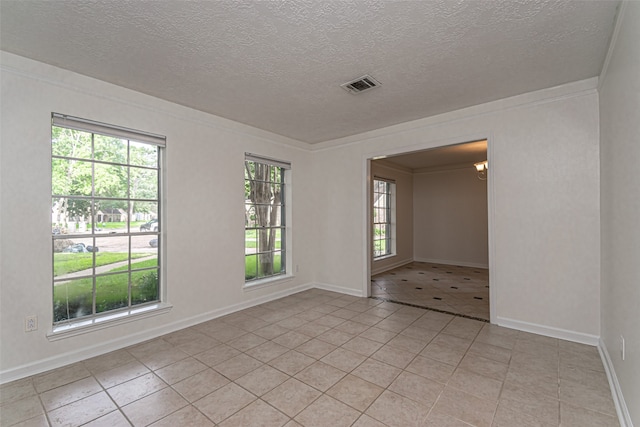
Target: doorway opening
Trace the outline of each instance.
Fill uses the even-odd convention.
[[[491,290],[489,282],[489,199],[488,173],[477,171],[475,165],[488,159],[487,139],[474,141],[391,155],[369,160],[368,202],[369,234],[369,288],[366,293],[372,297],[486,321],[491,319]],[[392,182],[394,191],[393,198],[377,190],[381,182]],[[385,251],[380,250],[380,241],[386,242]]]

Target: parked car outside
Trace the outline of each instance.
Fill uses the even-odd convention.
[[[140,226],[140,231],[158,231],[158,219],[154,219],[150,221],[141,225]]]

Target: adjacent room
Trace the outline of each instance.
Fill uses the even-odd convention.
[[[640,239],[637,166],[640,155],[640,2],[628,0],[478,1],[283,1],[225,0],[168,1],[0,0],[0,426],[9,426],[415,426],[631,426],[640,424]]]
[[[374,187],[372,203],[374,214],[371,296],[386,300],[404,303],[483,320],[490,321],[489,292],[487,173],[487,140],[482,140],[373,160],[371,165]]]

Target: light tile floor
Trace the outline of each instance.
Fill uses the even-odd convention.
[[[5,426],[216,426],[337,426],[438,426],[618,426],[614,405],[598,351],[593,347],[503,328],[479,321],[372,299],[360,298],[314,289],[261,305],[76,364],[3,385],[0,389],[0,425]]]
[[[397,301],[457,314],[461,314],[475,318],[489,320],[489,273],[488,269],[419,262],[414,262],[407,265],[373,276],[371,284],[371,295],[393,301]]]

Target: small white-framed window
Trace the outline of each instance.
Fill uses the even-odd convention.
[[[166,137],[69,116],[53,113],[51,142],[52,154],[52,202],[51,206],[53,263],[53,315],[54,331],[67,324],[86,324],[132,313],[161,302],[161,274],[163,225],[162,208],[162,159]]]
[[[373,220],[372,224],[373,226],[372,234],[373,238],[373,255],[374,259],[388,256],[395,254],[395,182],[391,180],[375,177],[373,181],[373,202],[372,206]]]
[[[287,244],[288,238],[287,234],[288,220],[287,216],[288,194],[287,183],[291,167],[290,163],[251,154],[245,153],[244,169],[245,217],[245,283],[249,285],[265,279],[286,275],[288,271],[287,260],[289,255]]]

